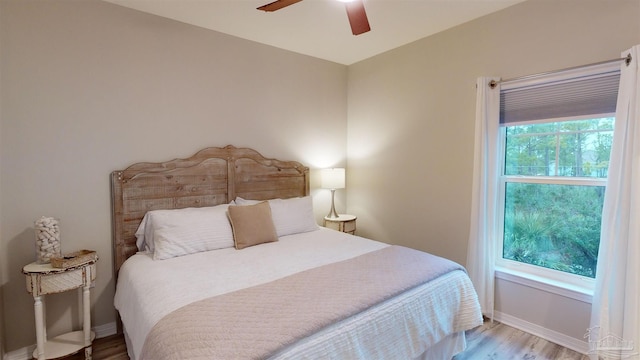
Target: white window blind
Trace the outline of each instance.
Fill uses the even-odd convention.
[[[609,71],[603,73],[585,74],[571,78],[559,79],[543,83],[523,84],[523,86],[505,87],[501,90],[500,109],[500,123],[504,125],[527,122],[542,119],[554,119],[599,114],[615,113],[620,73],[619,70]]]

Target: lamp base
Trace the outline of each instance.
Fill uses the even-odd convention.
[[[336,211],[335,207],[334,202],[335,189],[331,189],[331,209],[328,215],[326,216],[329,218],[338,218],[339,216]]]

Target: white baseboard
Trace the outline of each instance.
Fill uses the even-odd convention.
[[[25,360],[32,359],[33,351],[35,350],[36,346],[35,344],[33,345],[16,350],[6,353],[4,357],[4,360]]]
[[[96,338],[101,338],[113,335],[117,333],[117,329],[116,322],[113,322],[109,323],[93,327],[92,329],[95,333],[96,334]]]
[[[4,355],[4,360],[27,360],[32,359],[33,352],[37,346],[34,344],[29,346],[9,352]],[[93,327],[92,329],[95,333],[97,338],[101,338],[112,335],[116,334],[117,331],[116,322],[113,322],[102,325]]]
[[[541,326],[515,317],[511,315],[495,311],[495,320],[515,328],[534,335],[580,353],[587,354],[589,350],[589,344],[585,341],[580,340],[575,338]]]

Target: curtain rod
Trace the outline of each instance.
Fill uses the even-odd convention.
[[[625,57],[612,59],[594,63],[578,66],[571,67],[563,69],[556,70],[540,73],[518,77],[513,78],[509,79],[496,81],[495,79],[488,83],[491,88],[495,88],[499,83],[507,82],[516,80],[520,80],[539,77],[565,71],[567,71],[581,68],[591,66],[601,65],[621,61],[625,61],[626,66],[629,66],[632,60],[631,54],[629,54]]]

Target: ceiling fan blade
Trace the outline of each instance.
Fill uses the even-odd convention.
[[[354,1],[345,3],[346,8],[353,35],[358,35],[370,31],[370,27],[364,7],[363,0],[356,0]]]
[[[275,1],[257,8],[258,10],[262,10],[268,12],[272,12],[301,1],[303,0],[277,0]]]

